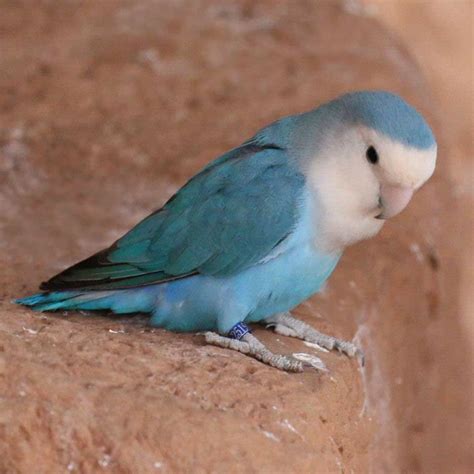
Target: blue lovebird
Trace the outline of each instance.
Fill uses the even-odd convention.
[[[260,323],[273,327],[277,333],[295,337],[354,356],[360,353],[352,343],[321,334],[310,326],[292,317],[289,311],[318,291],[333,271],[346,247],[378,233],[385,221],[403,210],[416,190],[428,180],[435,168],[437,145],[431,129],[419,113],[398,96],[384,91],[361,91],[346,94],[311,111],[283,118],[258,131],[254,137],[216,159],[194,176],[161,208],[143,220],[109,247],[65,270],[41,285],[43,292],[16,301],[39,311],[70,310],[109,310],[115,313],[150,313],[152,325],[172,331],[204,332],[207,343],[240,351],[276,368],[289,371],[303,371],[303,363],[293,357],[273,354],[249,330],[247,323]]]

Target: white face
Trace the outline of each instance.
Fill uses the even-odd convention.
[[[381,228],[386,219],[395,216],[407,205],[413,193],[427,181],[434,171],[436,159],[436,146],[428,150],[424,150],[408,147],[368,128],[360,126],[335,130],[326,137],[315,157],[311,161],[308,171],[308,177],[317,202],[317,245],[328,250],[340,250],[354,242],[374,236]],[[370,146],[374,148],[368,158],[367,153]]]

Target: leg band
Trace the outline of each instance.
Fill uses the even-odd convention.
[[[228,333],[228,337],[234,339],[241,340],[245,335],[250,333],[251,332],[249,327],[245,324],[243,322],[239,322],[231,328],[231,329]]]

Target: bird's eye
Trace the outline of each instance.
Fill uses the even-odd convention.
[[[376,150],[373,146],[371,146],[367,149],[366,154],[367,159],[371,164],[375,164],[379,161],[379,157],[378,154]]]

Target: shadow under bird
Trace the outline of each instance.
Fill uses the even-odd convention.
[[[188,181],[164,206],[147,217],[109,247],[65,270],[40,286],[44,292],[15,301],[38,311],[73,310],[109,310],[115,313],[150,313],[152,325],[174,331],[204,332],[208,343],[240,351],[276,368],[289,371],[303,371],[303,363],[292,357],[272,353],[249,330],[247,323],[259,323],[273,327],[275,332],[307,341],[354,356],[361,353],[353,344],[320,333],[307,324],[292,317],[289,311],[318,291],[333,271],[346,247],[377,234],[386,220],[402,212],[414,194],[431,176],[435,167],[437,147],[432,131],[421,115],[400,97],[384,91],[361,91],[346,94],[309,112],[283,118],[258,131],[254,137],[216,159]]]

